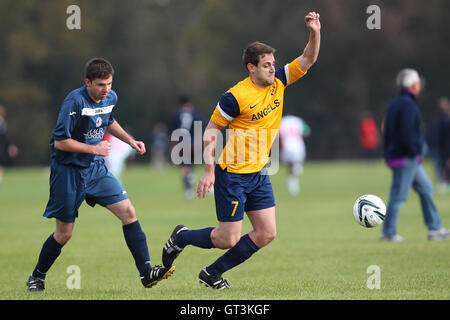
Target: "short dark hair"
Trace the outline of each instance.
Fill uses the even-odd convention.
[[[250,44],[249,44],[246,49],[245,49],[242,57],[243,63],[245,68],[247,68],[247,64],[250,63],[256,66],[258,65],[260,56],[264,54],[273,54],[277,51],[274,48],[266,44],[259,42],[254,42]]]
[[[190,100],[188,96],[184,94],[182,94],[178,97],[178,101],[180,105],[184,105],[185,104],[190,103]]]
[[[97,57],[90,60],[86,63],[85,70],[85,78],[89,79],[91,81],[95,79],[105,79],[109,77],[114,75],[114,70],[110,62],[103,58],[102,58]]]

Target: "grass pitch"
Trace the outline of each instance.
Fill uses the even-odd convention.
[[[176,269],[173,276],[150,289],[142,288],[132,257],[125,244],[120,221],[104,208],[97,206],[92,209],[83,203],[76,221],[73,236],[48,274],[45,292],[29,293],[26,289],[25,282],[35,266],[43,242],[54,230],[55,222],[42,216],[48,197],[48,168],[7,169],[0,188],[0,299],[5,300],[51,299],[82,300],[122,299],[127,300],[155,299],[160,300],[231,300],[388,299],[433,299],[446,300],[450,298],[450,240],[429,243],[417,195],[413,191],[400,214],[398,231],[406,240],[402,243],[383,243],[379,241],[381,227],[366,230],[353,220],[352,206],[358,196],[368,193],[376,194],[387,202],[390,184],[390,172],[381,161],[371,164],[360,162],[337,162],[307,162],[301,180],[302,193],[295,198],[287,192],[285,168],[271,178],[277,204],[277,238],[267,247],[259,251],[248,261],[224,274],[233,289],[218,292],[200,285],[197,278],[201,268],[211,263],[224,252],[218,249],[205,250],[188,246],[176,261]],[[211,194],[206,199],[184,200],[180,172],[175,166],[159,171],[142,165],[129,167],[123,174],[122,181],[137,211],[138,217],[147,236],[152,264],[161,264],[161,249],[176,224],[182,223],[193,229],[216,225],[214,198]],[[435,201],[445,227],[450,227],[450,194],[435,194]],[[80,271],[80,289],[68,289],[67,283],[72,274],[67,272],[69,267],[76,265]],[[378,266],[380,273],[380,289],[369,289],[367,283],[373,272],[368,272],[369,266]],[[244,221],[243,233],[251,231],[247,217]],[[425,163],[428,175],[433,176],[430,163]],[[202,174],[202,168],[196,168],[197,179]]]

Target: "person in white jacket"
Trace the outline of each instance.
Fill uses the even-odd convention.
[[[105,158],[105,164],[109,171],[121,182],[121,175],[125,167],[127,159],[135,155],[135,150],[125,143],[119,139],[106,132],[104,136],[104,140],[108,140],[111,144],[111,149],[109,154]]]
[[[306,123],[302,118],[292,115],[287,115],[282,118],[279,131],[280,137],[280,155],[281,161],[287,165],[289,169],[289,173],[287,178],[288,188],[289,192],[293,195],[298,195],[301,189],[300,184],[299,177],[303,172],[303,166],[306,156],[306,150],[303,137],[309,136],[311,131],[310,127]]]

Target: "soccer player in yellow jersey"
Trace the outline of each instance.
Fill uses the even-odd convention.
[[[310,12],[305,18],[306,25],[310,32],[309,40],[301,56],[282,67],[275,68],[274,48],[256,41],[247,47],[243,55],[243,62],[250,75],[222,95],[205,130],[204,142],[205,172],[198,185],[197,193],[199,198],[203,198],[213,185],[219,226],[190,231],[185,225],[177,225],[163,248],[162,260],[165,267],[169,267],[187,244],[202,248],[230,249],[210,265],[202,269],[199,275],[200,282],[215,289],[225,289],[230,287],[227,281],[221,277],[223,273],[245,261],[258,250],[271,242],[276,237],[275,204],[271,183],[265,167],[271,147],[279,127],[282,115],[284,90],[289,85],[300,79],[317,60],[320,46],[320,32],[321,26],[318,13]],[[214,152],[220,130],[228,126],[229,136],[228,141],[216,165],[214,165]],[[252,231],[241,237],[243,214],[245,211],[253,227]]]

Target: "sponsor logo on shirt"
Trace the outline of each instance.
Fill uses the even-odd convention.
[[[103,128],[96,128],[98,129],[93,129],[84,134],[85,140],[90,140],[94,139],[96,140],[100,140],[103,138],[104,132]]]
[[[272,104],[269,104],[269,105],[258,112],[252,115],[252,119],[250,120],[254,121],[262,119],[270,114],[280,106],[280,103],[278,99],[275,99],[272,106]]]

